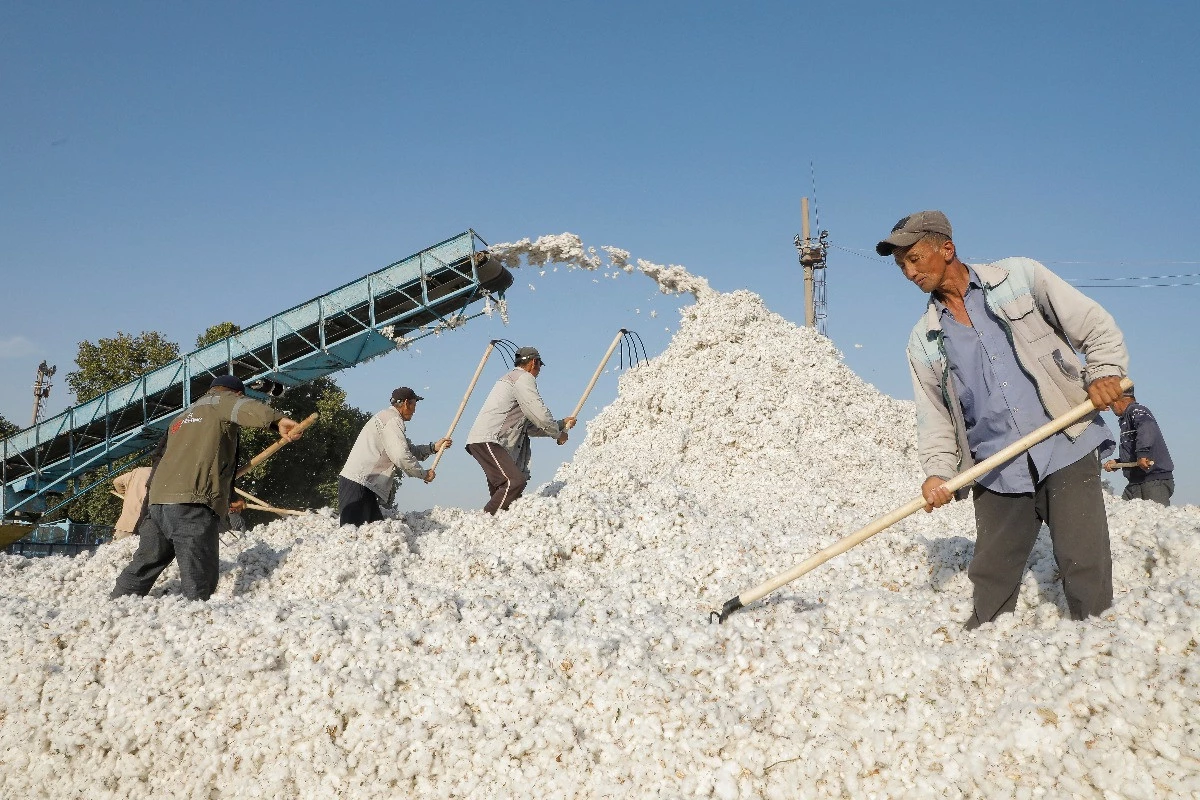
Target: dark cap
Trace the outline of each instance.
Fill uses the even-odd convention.
[[[394,390],[391,395],[391,401],[393,404],[413,400],[419,401],[425,399],[415,393],[415,391],[408,387],[401,387]]]
[[[948,218],[940,211],[931,210],[918,212],[903,218],[896,223],[888,237],[877,243],[876,250],[879,256],[890,256],[896,248],[910,247],[929,233],[940,234],[952,239],[952,229]]]
[[[219,387],[225,388],[235,392],[244,393],[245,387],[242,381],[235,376],[231,375],[222,375],[214,378],[210,386],[210,390]]]
[[[536,360],[541,363],[546,364],[535,347],[522,347],[516,350],[514,360],[514,365],[519,366],[531,360]]]
[[[1122,393],[1124,397],[1135,398],[1135,386],[1131,386],[1126,389]]]

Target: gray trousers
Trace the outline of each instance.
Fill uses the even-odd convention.
[[[521,496],[529,481],[506,450],[496,443],[474,443],[466,445],[466,450],[480,465],[484,471],[490,497],[483,510],[494,516],[499,510],[507,510],[510,504]]]
[[[974,613],[965,626],[970,629],[995,619],[1001,613],[1014,612],[1024,571],[1043,522],[1048,525],[1070,615],[1077,620],[1101,613],[1112,605],[1112,566],[1107,519],[1104,509],[1097,452],[1093,452],[1073,464],[1045,477],[1030,494],[997,494],[977,485],[972,489],[978,536],[968,575],[974,586]]]
[[[1141,499],[1152,501],[1164,506],[1169,506],[1174,487],[1173,479],[1165,480],[1148,480],[1141,483],[1129,483],[1122,494],[1124,500]]]
[[[183,593],[189,600],[207,600],[215,590],[218,580],[219,554],[219,518],[208,506],[197,504],[153,504],[139,526],[140,541],[132,561],[118,577],[111,598],[129,595],[146,596],[159,576],[173,560],[178,560]]]

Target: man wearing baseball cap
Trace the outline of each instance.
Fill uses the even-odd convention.
[[[414,445],[407,437],[405,424],[412,419],[418,401],[424,399],[408,387],[399,387],[392,392],[389,406],[372,417],[360,432],[339,476],[338,493],[340,524],[359,525],[384,519],[379,502],[390,507],[394,495],[396,470],[429,483],[435,479],[435,471],[422,468],[419,462],[452,443],[448,437],[426,445]]]
[[[569,430],[577,422],[573,416],[556,421],[540,396],[536,381],[544,363],[536,347],[521,347],[515,353],[514,368],[501,378],[492,389],[468,435],[466,449],[484,470],[490,497],[483,509],[490,514],[507,509],[514,500],[520,497],[530,478],[531,436],[553,437],[559,445],[567,443]]]
[[[1174,487],[1172,459],[1156,419],[1147,407],[1137,402],[1135,391],[1131,386],[1110,408],[1118,418],[1120,432],[1120,462],[1135,464],[1122,470],[1128,483],[1122,495],[1125,500],[1140,499],[1152,501],[1164,506],[1169,506]],[[1111,459],[1103,465],[1105,470],[1111,472],[1119,468],[1117,460]]]
[[[207,600],[215,590],[219,575],[219,528],[229,509],[236,469],[240,427],[275,428],[283,438],[293,441],[299,438],[298,423],[264,403],[244,396],[245,388],[241,380],[232,375],[221,375],[213,379],[209,391],[186,409],[169,425],[165,447],[149,481],[148,518],[138,529],[142,536],[132,561],[118,578],[112,597],[148,594],[158,576],[174,560],[178,561],[183,596],[193,600]]]
[[[1008,258],[989,264],[965,265],[958,257],[949,220],[941,211],[922,211],[902,218],[875,248],[880,256],[892,256],[904,276],[928,295],[926,310],[910,335],[907,349],[917,410],[919,457],[927,477],[922,486],[927,512],[952,500],[945,481],[1089,399],[1098,411],[979,478],[972,491],[978,537],[968,575],[973,584],[974,613],[965,623],[969,630],[1015,610],[1025,566],[1043,522],[1048,524],[1071,618],[1079,620],[1105,611],[1112,603],[1112,569],[1108,530],[1099,474],[1100,454],[1110,452],[1116,444],[1098,414],[1121,397],[1120,379],[1127,374],[1128,357],[1122,334],[1108,312],[1038,262],[1025,258]]]

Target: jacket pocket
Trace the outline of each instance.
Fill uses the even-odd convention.
[[[1064,376],[1073,381],[1081,381],[1082,377],[1081,368],[1073,357],[1064,357],[1060,349],[1056,348],[1051,355],[1052,359]]]
[[[1072,367],[1063,357],[1060,350],[1057,349],[1040,357],[1039,362],[1043,374],[1049,378],[1050,386],[1045,386],[1038,380],[1048,412],[1054,417],[1062,414],[1086,400],[1088,396],[1079,370],[1075,367],[1073,377],[1068,371]],[[1052,398],[1052,394],[1057,394],[1057,398]]]
[[[1037,311],[1033,296],[1029,294],[1024,294],[1001,306],[1002,311],[1007,319],[1014,334],[1019,336],[1025,341],[1032,343],[1037,342],[1054,332],[1052,327],[1046,322],[1041,313]]]

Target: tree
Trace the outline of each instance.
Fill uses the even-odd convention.
[[[68,373],[66,380],[80,404],[101,395],[179,357],[179,346],[157,331],[144,331],[136,336],[119,331],[113,338],[99,338],[96,343],[84,341],[78,345],[76,360],[77,370]],[[57,512],[54,517],[65,516],[73,521],[107,525],[115,523],[121,512],[121,500],[113,495],[102,484],[67,505],[64,511]],[[133,467],[138,460],[135,455],[114,461],[110,471],[98,470],[85,473],[70,482],[70,491],[77,491]]]
[[[196,343],[196,348],[199,349],[241,331],[241,327],[232,322],[222,322],[207,328],[204,333],[197,336]]]
[[[67,374],[66,381],[73,391],[77,403],[83,403],[139,377],[149,371],[179,358],[179,346],[156,331],[144,331],[136,337],[120,331],[112,338],[99,338],[96,344],[85,340],[78,345],[76,360],[78,369]]]
[[[6,438],[19,431],[20,427],[6,419],[3,415],[0,415],[0,439]]]
[[[280,507],[293,508],[314,508],[336,506],[338,475],[360,431],[372,415],[345,404],[346,394],[331,378],[325,377],[292,389],[283,397],[272,400],[271,404],[299,422],[314,412],[320,413],[320,419],[306,431],[302,439],[288,445],[277,454],[249,472],[241,482],[247,491]],[[241,443],[241,462],[245,462],[278,439],[272,431],[243,428]],[[252,514],[254,523],[274,520],[274,515]]]

